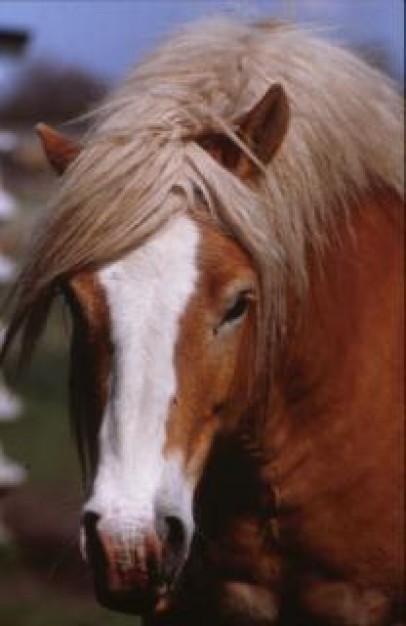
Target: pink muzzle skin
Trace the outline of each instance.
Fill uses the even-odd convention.
[[[165,609],[169,602],[168,597],[171,584],[175,578],[181,564],[184,560],[184,544],[180,521],[170,517],[166,522],[166,534],[160,538],[155,530],[147,531],[141,539],[132,542],[124,541],[118,536],[107,533],[99,528],[99,515],[88,511],[82,520],[86,539],[86,557],[93,574],[95,593],[98,600],[105,607],[116,611],[133,614],[159,613]]]

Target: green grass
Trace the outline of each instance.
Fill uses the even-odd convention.
[[[67,330],[63,327],[61,311],[57,310],[51,317],[48,329],[29,368],[21,377],[13,387],[24,401],[24,413],[21,419],[14,424],[3,427],[1,431],[2,438],[8,453],[27,467],[30,484],[38,486],[79,485],[79,473],[75,450],[70,432],[67,407],[68,351],[68,343]],[[15,378],[11,375],[10,380]]]
[[[134,618],[121,616],[101,609],[95,610],[88,607],[70,603],[65,600],[58,600],[50,597],[32,601],[20,601],[16,600],[4,603],[0,611],[0,617],[1,623],[5,626],[119,626],[124,626],[124,624],[130,624],[136,626]]]

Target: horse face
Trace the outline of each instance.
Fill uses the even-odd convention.
[[[92,426],[87,429],[91,448],[95,448],[92,489],[84,510],[83,532],[86,554],[94,571],[97,596],[110,608],[132,612],[148,612],[167,604],[167,597],[186,560],[194,530],[193,497],[215,434],[228,423],[228,410],[242,399],[238,376],[241,359],[247,364],[257,287],[255,274],[244,252],[232,241],[207,224],[179,215],[140,248],[92,275],[78,275],[70,283],[81,321],[75,334],[73,367],[86,352],[79,377],[86,378],[90,410],[100,413],[100,423],[94,428],[94,416],[86,416]]]

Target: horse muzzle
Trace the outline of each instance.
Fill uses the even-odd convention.
[[[85,557],[92,569],[96,598],[102,605],[112,610],[133,614],[152,614],[160,611],[162,607],[167,605],[171,587],[185,559],[185,542],[181,522],[176,518],[166,518],[165,523],[165,532],[155,530],[146,531],[141,537],[136,539],[105,531],[100,523],[100,518],[96,513],[86,512],[83,519],[83,527],[85,538]]]

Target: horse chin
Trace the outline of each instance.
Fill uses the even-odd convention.
[[[215,599],[208,596],[196,598],[190,597],[185,605],[175,601],[172,605],[171,598],[164,598],[157,606],[151,621],[145,620],[146,626],[188,626],[192,625],[197,626],[243,626],[271,626],[277,623],[279,612],[279,605],[276,597],[265,588],[244,582],[230,581],[223,583],[217,591]]]

